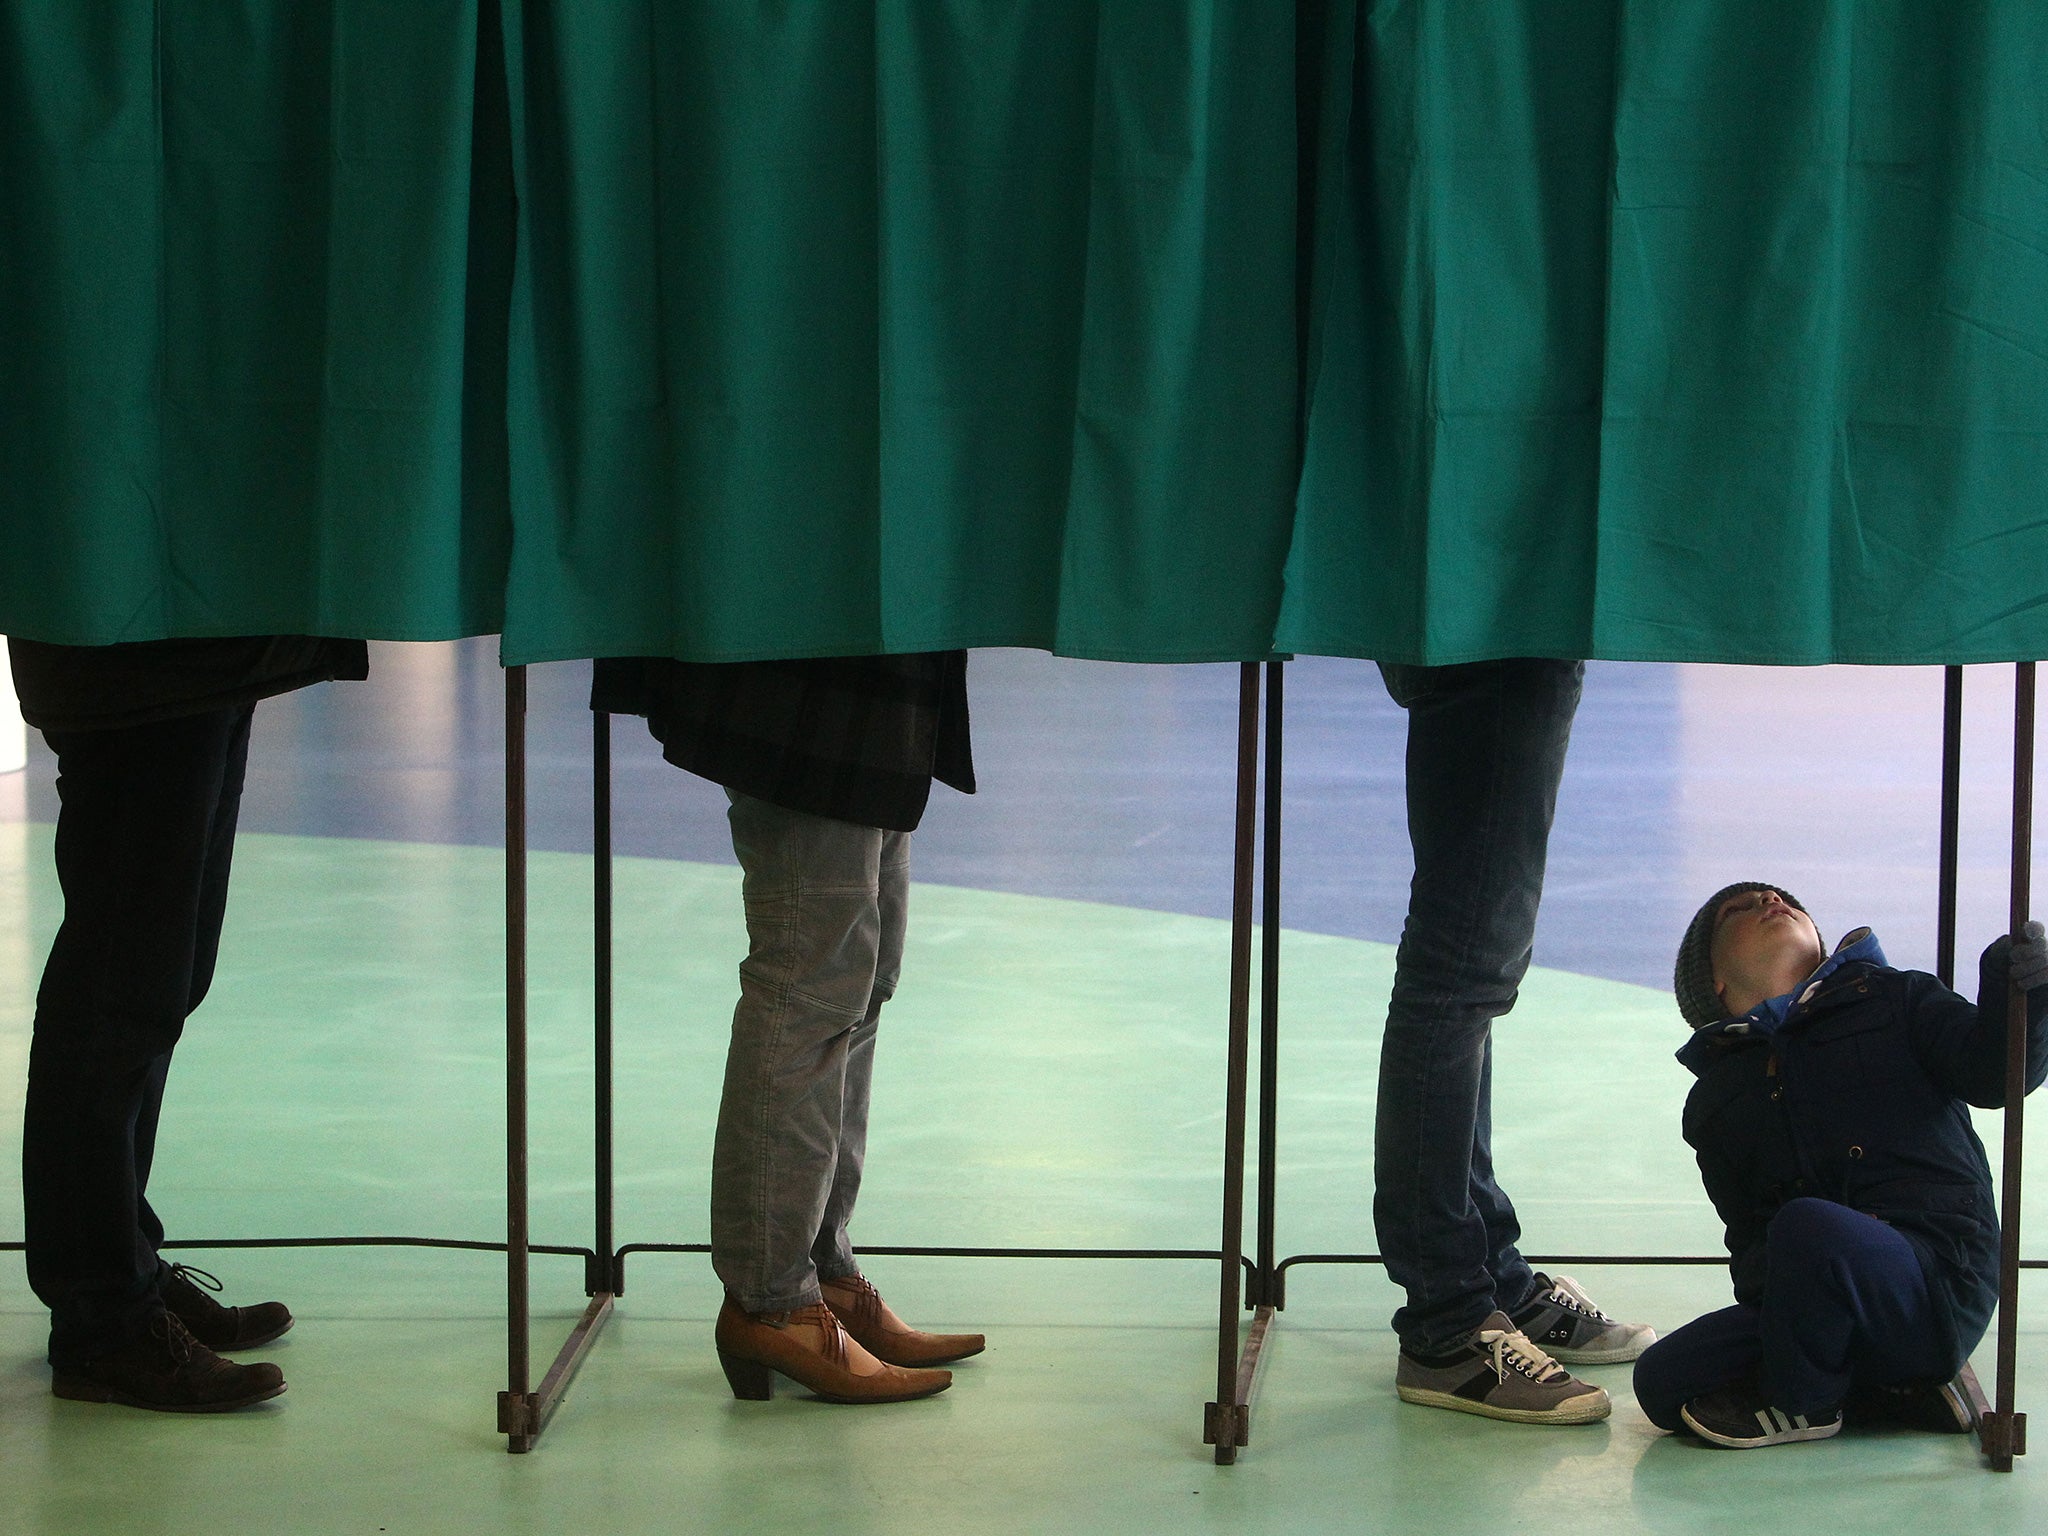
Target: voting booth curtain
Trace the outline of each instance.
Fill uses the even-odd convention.
[[[1777,662],[1989,660],[2048,654],[2048,8],[2026,0],[1726,0],[1700,8],[1597,0],[1205,0],[694,0],[688,5],[511,0],[0,0],[0,631],[75,644],[279,630],[422,640],[501,631],[508,661],[651,652],[709,660],[1007,644],[1134,660],[1252,659],[1277,650],[1443,661],[1507,654]]]
[[[502,474],[487,461],[503,412],[470,360],[476,7],[432,0],[310,4],[295,0],[0,0],[0,631],[70,644],[283,631],[429,640],[497,629],[510,528]]]

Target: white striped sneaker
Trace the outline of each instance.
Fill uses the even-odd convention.
[[[1792,1414],[1772,1404],[1756,1380],[1738,1382],[1685,1403],[1680,1416],[1703,1441],[1729,1448],[1746,1449],[1832,1437],[1840,1431],[1844,1419],[1839,1406],[1812,1414]]]

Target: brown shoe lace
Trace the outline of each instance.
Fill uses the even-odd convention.
[[[821,1352],[827,1361],[842,1370],[849,1369],[846,1345],[846,1335],[836,1315],[822,1302],[786,1314],[784,1325],[814,1325],[821,1331]]]
[[[877,1290],[864,1275],[857,1273],[844,1277],[835,1277],[828,1283],[835,1288],[851,1288],[853,1295],[848,1310],[851,1321],[856,1329],[875,1332],[881,1332],[881,1299]]]

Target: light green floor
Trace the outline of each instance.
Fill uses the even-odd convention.
[[[1219,1470],[1199,1442],[1200,1406],[1213,1392],[1214,1271],[1179,1263],[877,1259],[870,1271],[916,1321],[987,1328],[992,1347],[938,1400],[875,1410],[732,1402],[708,1346],[717,1288],[702,1257],[636,1257],[620,1312],[538,1452],[512,1459],[492,1429],[503,1359],[503,1264],[495,1256],[401,1251],[194,1254],[230,1279],[234,1296],[287,1298],[302,1321],[274,1350],[293,1387],[276,1405],[209,1421],[55,1402],[40,1360],[42,1322],[13,1254],[0,1256],[0,1527],[26,1533],[259,1531],[1075,1531],[2043,1529],[2048,1465],[1993,1477],[1960,1438],[1871,1435],[1747,1455],[1708,1452],[1654,1433],[1633,1408],[1625,1367],[1590,1372],[1616,1392],[1616,1417],[1592,1429],[1530,1430],[1404,1406],[1392,1397],[1391,1291],[1377,1269],[1295,1270],[1245,1459]],[[502,1236],[499,855],[483,850],[245,836],[222,976],[178,1056],[154,1189],[177,1235],[408,1233]],[[917,890],[904,986],[886,1021],[860,1240],[879,1243],[1211,1246],[1216,1241],[1227,929],[1209,920],[929,887]],[[1684,1085],[1669,998],[1621,985],[1539,971],[1497,1040],[1497,1158],[1536,1251],[1713,1251],[1718,1236],[1675,1128]],[[619,1234],[643,1242],[702,1238],[708,1138],[740,939],[734,872],[675,863],[621,862]],[[1391,963],[1383,945],[1289,935],[1282,1072],[1282,1251],[1370,1248],[1366,1185],[1375,1036]],[[546,855],[535,868],[535,1233],[542,1240],[588,1242],[587,862]],[[0,824],[0,1146],[14,1145],[33,982],[57,913],[45,827]],[[1670,1327],[1725,1299],[1719,1270],[1602,1268],[1578,1273],[1608,1309]],[[536,1260],[537,1352],[545,1360],[582,1304],[577,1264]],[[2048,1384],[2048,1334],[2024,1333],[2022,1409]],[[2048,1247],[2047,1163],[2031,1158],[2030,1249]],[[12,1180],[0,1187],[0,1235],[19,1232]]]

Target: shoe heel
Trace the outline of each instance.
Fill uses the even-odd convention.
[[[719,1360],[735,1398],[744,1401],[767,1401],[772,1399],[773,1387],[773,1372],[767,1365],[721,1350],[717,1351]]]
[[[59,1373],[52,1376],[52,1392],[55,1397],[73,1401],[103,1403],[112,1402],[114,1398],[110,1390],[85,1378]]]

